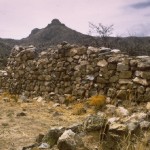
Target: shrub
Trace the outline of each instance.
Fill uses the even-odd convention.
[[[90,103],[88,104],[95,107],[95,109],[98,109],[105,105],[106,100],[106,96],[102,95],[95,95],[91,97],[90,97],[88,102]]]

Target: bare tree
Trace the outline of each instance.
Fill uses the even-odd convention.
[[[89,29],[89,34],[98,36],[98,38],[99,36],[101,40],[101,44],[104,46],[109,46],[108,40],[110,35],[113,33],[114,27],[113,29],[113,24],[108,26],[104,26],[104,25],[100,23],[98,25],[92,24],[94,23],[89,22],[89,26],[90,30]]]

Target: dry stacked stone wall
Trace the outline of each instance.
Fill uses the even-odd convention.
[[[66,95],[70,95],[74,96],[78,98],[87,98],[93,95],[97,94],[102,93],[106,95],[111,98],[124,99],[133,99],[139,101],[150,101],[150,56],[145,56],[131,57],[127,55],[122,53],[118,49],[101,48],[87,47],[83,46],[71,45],[66,42],[64,42],[55,48],[50,48],[46,51],[44,51],[39,54],[36,53],[36,48],[32,46],[27,47],[17,46],[14,47],[8,60],[8,64],[6,70],[5,77],[1,77],[1,84],[2,88],[8,89],[10,92],[19,94],[24,93],[28,96],[43,96],[50,99],[58,99],[62,100]]]

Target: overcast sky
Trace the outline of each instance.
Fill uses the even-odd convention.
[[[13,38],[18,39],[23,38],[29,35],[32,29],[37,28],[43,28],[52,21],[52,19],[56,18],[58,19],[67,26],[80,32],[87,34],[89,30],[89,21],[95,24],[100,23],[107,25],[114,24],[114,36],[124,36],[129,35],[146,36],[150,35],[150,0],[0,0],[0,37],[5,38]]]

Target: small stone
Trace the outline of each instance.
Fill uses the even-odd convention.
[[[112,123],[114,124],[110,124],[109,128],[109,132],[117,134],[121,135],[120,134],[128,132],[127,131],[127,126],[123,124],[117,123]]]
[[[26,113],[22,112],[19,113],[18,112],[16,116],[20,117],[21,116],[26,116]]]
[[[118,121],[119,119],[119,117],[111,117],[113,118],[109,118],[108,121],[109,123],[113,124],[113,123]]]
[[[110,52],[112,50],[110,48],[102,47],[100,49],[100,53]]]
[[[130,79],[119,79],[119,84],[133,84],[132,80]]]
[[[118,49],[114,49],[110,51],[113,53],[117,53],[115,54],[122,52]]]
[[[105,67],[109,64],[108,63],[107,61],[103,59],[104,60],[100,60],[97,64],[97,66],[101,67]]]
[[[93,81],[95,77],[92,75],[87,75],[86,78],[88,80]]]
[[[140,124],[141,129],[146,129],[150,128],[150,122],[148,121],[142,121]]]
[[[114,114],[116,109],[116,106],[108,104],[106,106],[106,113],[109,114]]]
[[[137,132],[135,131],[139,129],[139,122],[133,120],[132,122],[132,120],[128,123],[127,124],[127,125],[129,132]]]
[[[0,77],[7,76],[8,74],[6,71],[2,70],[0,70]]]
[[[150,110],[150,102],[148,102],[146,106],[146,109],[149,110]]]
[[[39,103],[43,101],[43,99],[40,95],[37,99],[37,103],[38,101]]]
[[[26,97],[24,92],[23,94],[19,96],[18,102],[27,102],[28,100],[27,95]]]
[[[43,143],[37,148],[44,149],[48,149],[50,147],[49,144],[45,143]]]
[[[54,103],[52,107],[55,108],[61,105],[59,103],[55,103],[55,105]]]
[[[128,116],[129,115],[129,111],[123,107],[118,107],[116,110],[116,114],[119,116],[123,117],[124,116]]]

